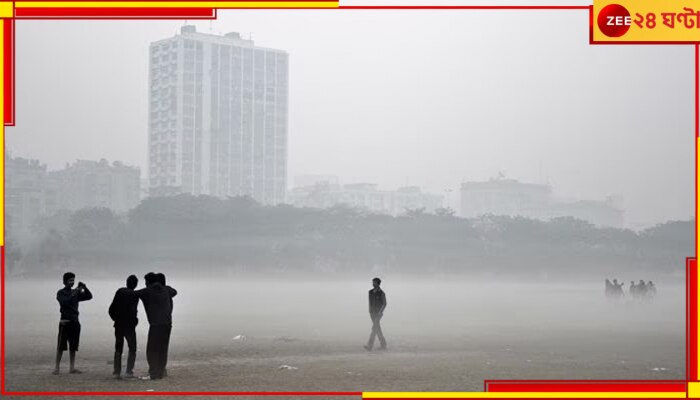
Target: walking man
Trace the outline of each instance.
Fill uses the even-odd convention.
[[[137,286],[138,280],[137,276],[131,275],[126,279],[126,287],[118,289],[109,308],[109,314],[114,323],[115,342],[114,365],[113,376],[117,379],[121,379],[121,364],[125,338],[129,349],[125,374],[126,378],[133,378],[133,370],[135,363],[137,346],[136,333],[135,329],[138,323],[137,313],[138,299],[134,290]]]
[[[78,351],[81,326],[79,322],[79,312],[78,310],[79,302],[92,299],[92,294],[83,282],[79,282],[76,289],[72,289],[75,283],[75,275],[71,272],[66,272],[63,276],[63,280],[64,288],[57,291],[57,300],[60,306],[60,317],[56,358],[53,374],[56,375],[60,373],[60,364],[62,357],[64,351],[69,350],[70,362],[69,373],[77,374],[82,372],[75,368],[75,364],[76,352]]]
[[[143,302],[146,312],[150,327],[149,328],[147,346],[146,350],[149,367],[149,375],[150,379],[154,380],[163,378],[165,367],[167,360],[167,354],[172,326],[172,297],[176,296],[177,291],[171,287],[163,285],[157,274],[150,273],[145,276],[146,288],[139,290],[135,292],[138,298]]]
[[[371,351],[374,344],[375,337],[379,337],[380,346],[379,350],[386,350],[387,344],[381,329],[380,322],[387,304],[385,292],[380,287],[381,279],[376,277],[372,280],[373,288],[369,292],[369,311],[372,322],[372,329],[368,343],[364,347],[366,350]]]

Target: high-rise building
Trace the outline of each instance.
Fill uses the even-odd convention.
[[[229,33],[223,36],[195,32],[195,26],[183,26],[179,35],[152,43],[150,47],[149,118],[149,195],[164,195],[184,193],[222,197],[247,195],[264,204],[284,203],[287,183],[288,81],[288,54],[283,51],[255,46],[253,41],[242,39],[238,33]]]

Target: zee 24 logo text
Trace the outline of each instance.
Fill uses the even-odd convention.
[[[635,13],[633,18],[631,14],[624,6],[617,4],[609,4],[602,9],[598,15],[597,22],[599,28],[602,33],[609,37],[620,37],[627,33],[632,25],[634,24],[641,29],[655,29],[659,28],[668,29],[696,29],[700,30],[700,10],[696,11],[689,7],[683,7],[679,10],[673,11],[639,13]]]

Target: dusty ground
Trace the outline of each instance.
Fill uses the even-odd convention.
[[[387,288],[389,302],[383,326],[390,345],[389,351],[367,353],[362,347],[370,327],[365,304],[365,283],[305,287],[264,284],[266,297],[255,297],[261,287],[240,283],[221,291],[216,284],[189,285],[176,300],[168,379],[160,381],[116,381],[111,378],[112,332],[105,311],[119,282],[92,284],[95,300],[81,305],[83,335],[77,365],[85,374],[52,376],[57,316],[54,285],[18,282],[8,287],[7,371],[6,388],[13,391],[481,391],[484,379],[683,379],[685,373],[683,292],[679,288],[663,291],[654,303],[606,303],[596,288],[541,288],[529,286],[453,287],[448,284],[419,284],[420,289],[438,295],[427,296],[411,284]],[[145,341],[147,325],[145,320],[139,327],[138,373],[146,372]],[[361,293],[346,303],[344,291]],[[296,369],[279,369],[284,364]]]

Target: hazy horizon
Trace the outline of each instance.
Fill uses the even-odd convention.
[[[487,180],[502,171],[507,177],[535,183],[550,182],[557,198],[602,200],[609,195],[622,196],[626,227],[648,226],[667,221],[694,218],[693,51],[692,46],[592,46],[588,44],[588,11],[477,12],[473,11],[410,11],[247,10],[219,12],[217,20],[192,22],[200,32],[218,34],[238,30],[245,38],[252,32],[256,45],[286,50],[290,55],[289,188],[297,174],[326,174],[338,176],[342,182],[369,181],[390,189],[409,184],[437,194],[451,188],[450,205],[458,210],[460,181]],[[141,168],[143,177],[147,176],[148,47],[151,42],[176,35],[184,21],[17,21],[17,126],[8,128],[6,149],[18,156],[41,159],[52,170],[79,159],[115,159]]]

